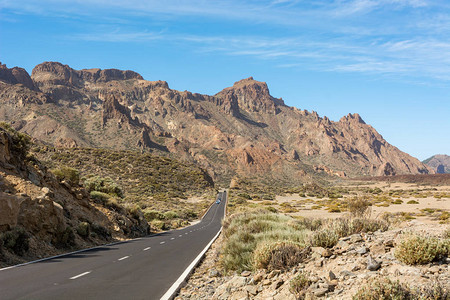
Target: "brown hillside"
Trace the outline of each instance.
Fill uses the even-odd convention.
[[[29,155],[29,137],[16,131],[4,124],[0,124],[0,266],[17,263],[65,252],[76,249],[84,248],[130,237],[142,236],[149,233],[150,227],[141,212],[127,209],[118,205],[114,207],[95,202],[89,197],[89,193],[75,181],[66,180],[60,181],[39,161]]]

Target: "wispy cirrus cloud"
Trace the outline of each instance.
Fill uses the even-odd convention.
[[[242,56],[269,61],[275,65],[294,68],[299,67],[332,72],[354,72],[376,74],[396,74],[400,76],[423,77],[427,80],[437,79],[446,81],[450,70],[450,40],[447,34],[450,24],[450,5],[443,0],[256,0],[243,1],[171,0],[166,1],[148,0],[70,0],[0,0],[0,13],[8,12],[43,15],[58,18],[62,15],[87,20],[89,25],[72,34],[71,38],[86,42],[132,43],[182,43],[195,46],[193,51],[234,56]],[[218,24],[216,29],[205,35],[185,27],[182,31],[171,28],[174,20],[182,24],[184,17],[194,23]],[[221,31],[222,26],[234,27],[234,31],[226,35]],[[243,35],[240,28],[246,28],[251,34]],[[266,28],[277,28],[274,33],[266,32]],[[158,23],[156,30],[150,26],[150,22]]]

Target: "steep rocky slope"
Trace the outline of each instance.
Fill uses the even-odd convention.
[[[444,173],[450,173],[450,156],[446,155],[435,155],[431,157],[422,162],[427,165],[431,168],[437,173],[443,174]]]
[[[112,210],[100,204],[93,202],[84,188],[73,182],[67,181],[61,182],[38,161],[28,155],[29,139],[26,135],[16,132],[4,124],[0,125],[0,266],[48,256],[75,249],[83,248],[106,243],[110,241],[149,234],[149,226],[143,217],[142,213],[123,210]]]
[[[286,106],[282,100],[272,97],[266,84],[250,78],[244,79],[212,96],[172,90],[165,81],[146,81],[137,73],[130,71],[92,69],[88,70],[75,70],[66,65],[54,62],[45,62],[35,67],[31,76],[34,86],[26,85],[27,80],[13,80],[7,71],[0,72],[0,120],[10,121],[14,127],[57,147],[103,147],[117,149],[137,149],[175,156],[198,164],[209,171],[214,178],[227,181],[236,175],[245,176],[265,176],[291,183],[308,180],[319,174],[326,176],[384,175],[430,173],[434,172],[419,161],[386,142],[374,128],[364,122],[358,114],[350,114],[335,123],[326,117],[321,118],[317,113]]]

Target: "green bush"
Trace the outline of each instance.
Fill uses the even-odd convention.
[[[9,250],[18,255],[22,255],[29,250],[29,236],[26,232],[24,228],[20,227],[16,227],[11,230],[5,232],[0,235],[0,239],[2,240],[3,247]]]
[[[426,264],[439,259],[444,256],[448,256],[450,244],[450,240],[446,239],[441,241],[435,237],[424,236],[416,234],[405,234],[402,238],[398,245],[396,246],[395,251],[395,257],[399,260],[409,265]]]
[[[151,227],[152,227],[158,230],[165,230],[169,229],[167,224],[163,221],[159,220],[151,220],[150,223]]]
[[[168,211],[164,213],[164,218],[168,220],[174,219],[179,217],[177,212],[172,211]]]
[[[107,200],[111,198],[111,195],[102,192],[96,191],[91,191],[90,194],[91,198],[100,202],[101,203],[105,204]]]
[[[111,234],[108,229],[101,225],[96,223],[92,223],[90,227],[92,232],[93,233],[103,238],[110,238],[111,236]]]
[[[73,227],[68,226],[63,230],[57,233],[57,234],[54,238],[53,242],[57,248],[70,248],[74,246],[75,246],[75,234],[72,228]]]
[[[52,169],[50,170],[60,181],[65,180],[72,182],[70,183],[78,184],[80,179],[80,175],[79,171],[73,168],[68,167],[64,166],[62,166],[59,168]]]
[[[409,204],[418,204],[420,203],[414,200],[410,200],[406,203]]]
[[[77,232],[80,236],[84,237],[88,237],[90,234],[90,224],[87,222],[80,222],[78,225],[77,230]]]
[[[146,209],[145,211],[144,209],[144,218],[149,222],[153,220],[164,220],[165,217],[164,214],[158,211],[154,210],[150,210]]]
[[[88,191],[96,191],[104,193],[122,198],[123,196],[123,192],[121,187],[115,183],[112,179],[108,177],[104,178],[97,176],[87,178],[84,182],[84,185]]]

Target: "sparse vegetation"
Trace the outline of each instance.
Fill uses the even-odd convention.
[[[367,219],[340,219],[323,221],[304,219],[297,220],[287,216],[263,211],[254,211],[234,214],[224,224],[225,243],[221,263],[226,271],[237,270],[237,271],[259,269],[283,269],[299,263],[307,257],[309,246],[333,247],[340,237],[348,236],[354,233],[388,229],[387,222]]]
[[[56,176],[62,180],[69,180],[75,183],[74,175],[81,176],[80,181],[90,193],[92,199],[103,205],[116,211],[121,211],[125,205],[137,205],[142,212],[154,210],[163,213],[171,211],[177,214],[176,219],[172,218],[173,222],[168,222],[164,218],[165,227],[171,228],[186,221],[191,220],[204,212],[208,207],[211,200],[215,195],[212,179],[201,169],[193,165],[181,163],[172,159],[147,153],[141,153],[130,151],[116,151],[104,149],[59,149],[43,146],[35,150],[35,154],[44,161],[48,167],[52,168]],[[190,196],[202,197],[206,200],[194,202],[182,201]],[[145,218],[150,221],[150,214]]]
[[[422,264],[426,264],[439,259],[444,256],[448,256],[450,247],[450,240],[448,239],[441,240],[435,237],[425,236],[410,233],[403,236],[400,242],[396,247],[395,252],[395,257],[399,260],[407,264],[411,265]]]

